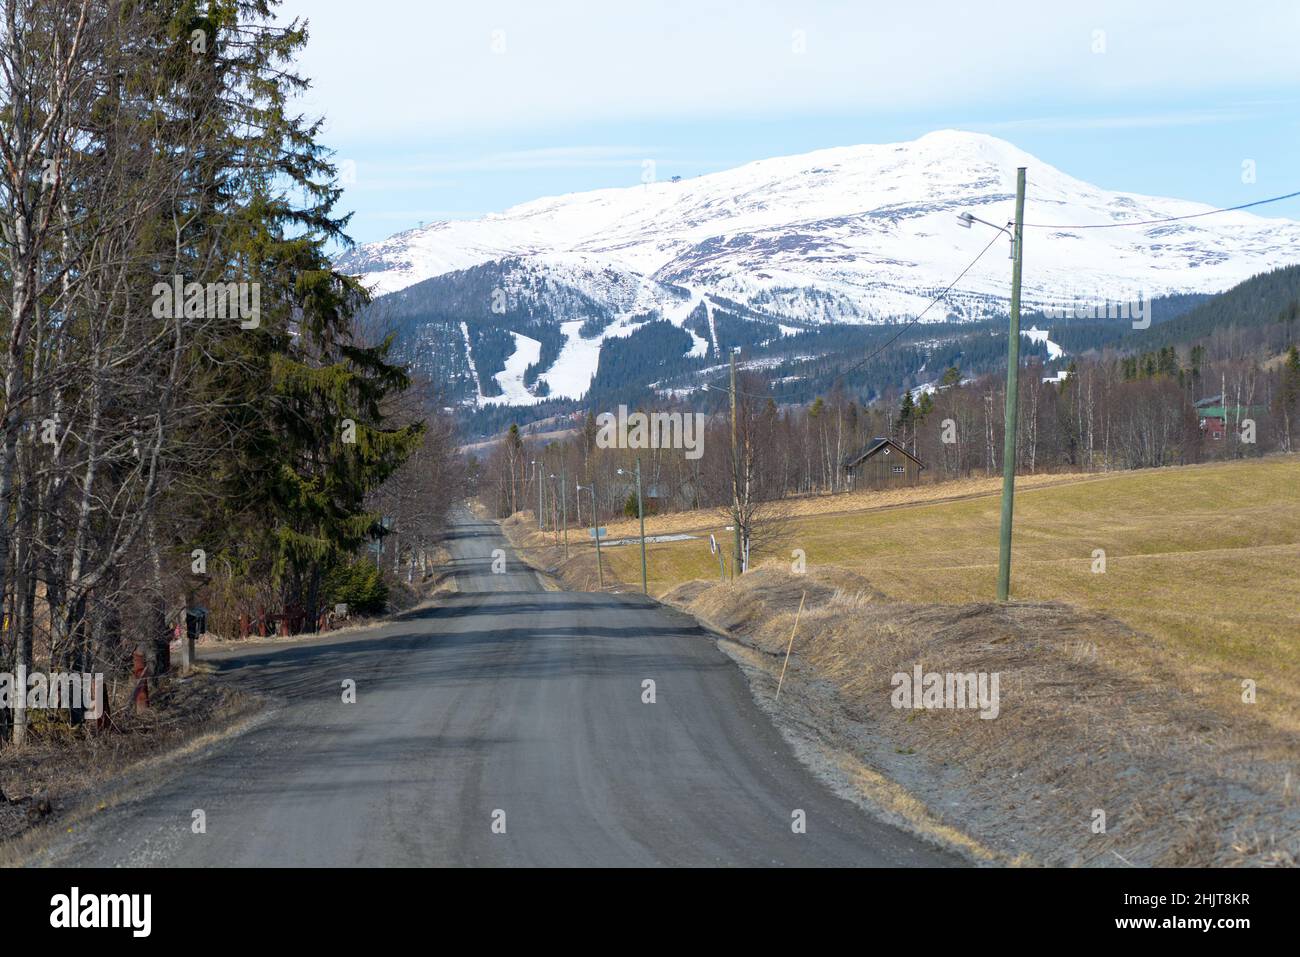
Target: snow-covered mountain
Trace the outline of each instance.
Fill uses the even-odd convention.
[[[942,130],[905,143],[843,147],[766,160],[701,177],[538,199],[477,220],[439,222],[360,247],[339,258],[339,268],[358,274],[380,295],[485,265],[511,262],[490,301],[463,318],[472,326],[508,311],[517,316],[520,299],[549,289],[546,320],[560,336],[549,349],[520,327],[512,359],[479,379],[498,383],[500,396],[479,395],[479,401],[534,402],[539,381],[552,396],[581,397],[591,379],[602,344],[659,317],[690,331],[689,349],[720,356],[709,335],[713,307],[722,302],[786,333],[801,325],[834,322],[868,323],[915,314],[956,277],[995,233],[982,225],[963,229],[956,216],[964,211],[998,224],[1013,218],[1016,167],[1028,168],[1023,294],[1027,309],[1072,301],[1127,301],[1178,292],[1218,292],[1264,270],[1300,261],[1300,223],[1237,212],[1157,225],[1096,229],[1069,229],[1204,213],[1212,207],[1186,201],[1112,192],[1076,179],[993,136]],[[1008,244],[1000,240],[926,319],[974,318],[1005,308],[1009,282]]]

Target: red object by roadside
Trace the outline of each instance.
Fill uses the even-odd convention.
[[[147,711],[149,707],[147,673],[147,667],[144,654],[139,648],[133,654],[133,661],[132,672],[137,681],[133,694],[134,707],[137,712]]]

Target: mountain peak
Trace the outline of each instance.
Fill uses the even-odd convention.
[[[586,265],[714,293],[755,308],[771,308],[775,301],[793,320],[869,322],[913,312],[961,271],[982,245],[972,232],[959,228],[955,215],[966,210],[996,223],[1013,214],[1016,166],[1028,166],[1027,217],[1030,222],[1103,225],[1158,219],[1207,211],[1203,204],[1103,190],[1045,164],[1004,139],[972,131],[943,128],[906,142],[835,147],[755,162],[694,177],[540,198],[476,220],[439,222],[355,249],[339,259],[338,267],[358,273],[382,295],[440,275],[507,258],[579,257]],[[1300,242],[1300,225],[1241,212],[1152,227],[1072,231],[1034,231],[1027,240],[1025,301],[1053,301],[1083,292],[1108,298],[1180,292],[1217,292],[1258,272],[1294,261]],[[963,279],[959,296],[997,301],[1006,297],[1005,262],[990,254]]]

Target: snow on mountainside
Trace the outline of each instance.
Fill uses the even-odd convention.
[[[550,295],[549,317],[565,334],[558,352],[542,349],[540,377],[552,394],[580,398],[594,374],[602,341],[631,333],[652,314],[680,326],[702,305],[708,325],[690,331],[692,355],[717,352],[712,310],[721,300],[781,323],[870,322],[915,314],[972,260],[994,234],[987,227],[961,228],[956,215],[964,211],[996,223],[1013,216],[1016,167],[1027,166],[1026,222],[1063,228],[1026,228],[1024,300],[1028,309],[1068,301],[1130,300],[1177,292],[1218,292],[1264,270],[1300,260],[1300,223],[1237,212],[1160,225],[1078,230],[1063,227],[1131,222],[1205,212],[1205,204],[1106,191],[1069,176],[1000,139],[981,134],[942,130],[906,143],[844,147],[767,160],[700,177],[538,199],[477,220],[441,222],[360,247],[339,258],[338,267],[357,274],[380,295],[488,264],[516,259],[527,273],[546,276],[545,287],[607,312],[602,329],[578,331],[591,309],[569,308]],[[1002,239],[926,319],[973,318],[1005,307],[1010,272]],[[528,355],[515,358],[500,401],[529,401],[519,369],[537,360],[530,345]]]

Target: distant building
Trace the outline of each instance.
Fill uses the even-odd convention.
[[[871,440],[862,451],[845,459],[842,466],[846,474],[847,483],[850,488],[884,488],[914,486],[919,482],[919,474],[925,467],[919,460],[892,439],[878,437]]]
[[[1195,404],[1199,427],[1207,439],[1214,441],[1223,440],[1231,420],[1233,427],[1245,419],[1254,418],[1263,413],[1264,406],[1224,406],[1221,394],[1198,400]]]

